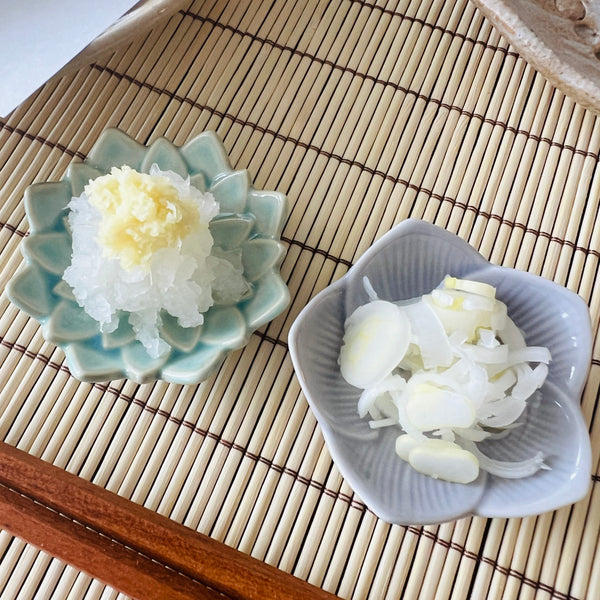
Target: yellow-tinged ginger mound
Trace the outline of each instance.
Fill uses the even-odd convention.
[[[210,192],[204,192],[191,185],[191,180],[169,170],[161,171],[157,164],[151,164],[149,174],[140,173],[128,167],[114,168],[109,174],[90,181],[81,195],[73,198],[69,204],[68,222],[72,237],[71,263],[65,270],[63,278],[86,313],[98,322],[103,333],[114,333],[124,312],[137,340],[142,343],[153,359],[169,352],[169,343],[161,337],[164,312],[175,318],[181,328],[197,327],[204,322],[204,315],[215,303],[233,305],[251,293],[251,284],[244,278],[241,248],[226,250],[216,247],[208,225],[219,213],[219,204]]]
[[[207,223],[202,223],[198,205],[191,197],[182,196],[166,176],[140,173],[127,166],[112,168],[111,173],[92,180],[84,189],[91,205],[100,211],[102,218],[98,230],[98,241],[107,257],[119,259],[122,267],[128,270],[138,266],[147,267],[153,254],[162,248],[178,246],[180,241],[203,226],[207,227]]]

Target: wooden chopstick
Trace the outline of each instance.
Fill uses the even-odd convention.
[[[182,600],[210,600],[223,599],[222,595],[210,589],[200,582],[195,581],[120,544],[21,494],[0,484],[0,526],[13,534],[25,539],[41,549],[55,556],[124,593],[135,598],[151,600],[177,599]]]
[[[301,580],[117,495],[0,441],[0,527],[36,546],[123,593],[139,600],[229,598],[237,600],[333,600],[335,596]]]

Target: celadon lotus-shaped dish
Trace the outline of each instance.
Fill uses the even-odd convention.
[[[279,237],[287,214],[287,198],[279,192],[255,190],[246,170],[232,170],[222,142],[214,132],[204,132],[180,148],[161,137],[147,148],[117,129],[107,129],[100,137],[84,161],[72,163],[63,181],[34,184],[25,191],[25,205],[30,231],[21,246],[26,265],[11,279],[7,292],[12,302],[42,323],[43,337],[63,349],[70,372],[79,380],[97,382],[126,377],[141,383],[159,379],[184,384],[201,382],[215,372],[230,352],[244,346],[254,331],[280,314],[289,303],[289,292],[280,275],[279,267],[286,253]],[[67,224],[68,204],[73,196],[79,196],[89,180],[110,172],[111,168],[126,165],[141,172],[148,172],[152,164],[190,178],[191,184],[202,191],[211,191],[220,206],[220,214],[209,223],[215,246],[228,250],[240,249],[245,278],[252,286],[251,295],[233,306],[214,305],[205,314],[204,325],[185,329],[166,313],[162,315],[161,337],[171,345],[171,351],[157,359],[151,358],[136,337],[126,318],[121,319],[117,330],[109,334],[101,334],[99,326],[77,303],[70,288],[61,277],[71,261],[71,238]]]
[[[588,306],[579,296],[552,282],[532,274],[491,264],[459,237],[433,225],[408,219],[395,227],[376,242],[343,277],[317,295],[303,310],[292,325],[289,337],[291,357],[304,394],[318,421],[335,464],[354,490],[377,516],[391,523],[420,525],[437,523],[471,515],[490,517],[522,517],[546,512],[577,501],[587,493],[591,483],[591,455],[589,434],[580,409],[580,400],[591,361],[592,339]],[[371,430],[366,419],[358,418],[357,403],[361,390],[349,385],[341,376],[338,361],[346,318],[359,306],[369,301],[361,280],[367,276],[380,299],[394,301],[412,298],[431,292],[447,274],[489,283],[497,288],[497,297],[507,304],[509,315],[523,332],[528,345],[549,347],[552,357],[546,382],[542,388],[540,402],[531,402],[519,420],[520,426],[513,429],[504,438],[480,443],[479,448],[492,458],[517,461],[528,458],[541,451],[549,468],[523,479],[505,479],[483,473],[471,484],[451,483],[422,475],[395,454],[394,443],[401,431],[398,426]]]

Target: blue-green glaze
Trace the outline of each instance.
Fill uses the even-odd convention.
[[[26,263],[8,284],[7,293],[13,303],[39,321],[45,338],[63,349],[69,370],[78,380],[95,382],[127,378],[143,383],[159,379],[182,384],[197,383],[212,375],[221,365],[228,353],[245,345],[254,331],[280,314],[289,303],[289,292],[278,271],[286,251],[279,238],[287,213],[287,198],[279,192],[254,190],[247,170],[232,171],[223,143],[214,132],[204,132],[179,149],[163,137],[148,146],[140,144],[118,129],[109,129],[103,132],[85,160],[71,165],[63,181],[33,184],[25,192],[25,207],[31,233],[20,246]],[[99,327],[76,302],[62,276],[71,259],[71,237],[65,222],[71,197],[80,195],[89,180],[109,172],[112,167],[126,165],[146,173],[154,162],[163,170],[172,170],[189,179],[199,189],[213,193],[220,206],[220,213],[211,224],[215,245],[227,250],[240,248],[245,274],[252,285],[252,295],[234,306],[213,306],[205,315],[205,324],[195,328],[183,328],[168,314],[163,314],[162,335],[172,348],[168,355],[153,360],[134,336],[126,318],[121,319],[117,331],[108,334],[100,332]]]

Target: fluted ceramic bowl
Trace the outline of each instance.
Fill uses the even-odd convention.
[[[280,314],[289,303],[289,292],[278,270],[286,252],[279,237],[287,214],[287,198],[279,192],[255,190],[246,170],[232,170],[222,142],[214,132],[204,132],[179,149],[164,138],[158,139],[148,147],[140,144],[118,129],[105,130],[84,161],[72,163],[63,181],[34,184],[26,190],[25,205],[30,231],[21,246],[26,265],[9,282],[7,292],[11,301],[40,322],[45,339],[63,348],[70,373],[80,380],[98,382],[126,377],[141,383],[159,379],[182,384],[198,383],[216,371],[230,352],[244,346],[254,331]],[[194,328],[181,328],[175,320],[164,313],[161,335],[171,346],[170,352],[157,359],[151,358],[135,337],[127,318],[122,318],[115,333],[102,334],[97,323],[77,304],[71,290],[61,277],[71,260],[71,239],[66,220],[70,199],[82,193],[89,180],[110,172],[112,167],[126,165],[146,173],[155,162],[161,169],[175,171],[202,191],[211,191],[220,206],[220,214],[209,223],[215,245],[226,250],[240,249],[245,278],[251,283],[251,295],[233,306],[213,306],[205,314],[204,324]]]
[[[591,456],[589,434],[580,409],[580,399],[590,366],[592,341],[588,307],[579,296],[556,284],[528,273],[492,265],[458,236],[425,222],[408,220],[398,225],[375,243],[343,277],[317,295],[303,310],[293,324],[289,337],[291,357],[304,393],[319,423],[329,450],[339,470],[354,490],[377,516],[391,523],[423,525],[442,522],[470,515],[490,517],[521,517],[546,512],[577,501],[587,493],[591,482]],[[522,479],[504,479],[482,473],[476,481],[466,485],[437,480],[419,473],[395,454],[394,443],[401,430],[392,426],[374,430],[356,413],[360,390],[346,383],[340,373],[338,362],[346,317],[368,300],[362,280],[366,275],[381,299],[394,301],[412,298],[430,292],[447,274],[489,283],[497,287],[497,297],[507,304],[510,316],[524,333],[528,344],[549,347],[552,357],[548,378],[541,391],[541,402],[530,404],[520,419],[521,426],[502,439],[480,443],[479,448],[493,458],[508,460],[526,459],[541,450],[550,469]]]

